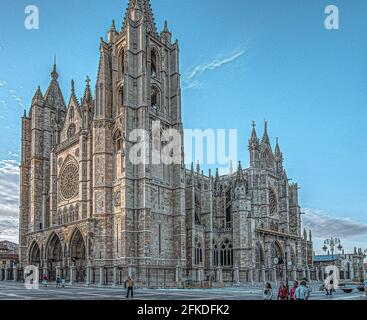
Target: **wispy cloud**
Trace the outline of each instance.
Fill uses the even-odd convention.
[[[1,88],[5,90],[6,90],[7,93],[12,100],[17,103],[20,107],[24,108],[23,98],[18,94],[17,90],[10,88],[9,89],[8,82],[5,80],[0,80],[0,90]],[[7,105],[7,101],[3,99],[1,100],[0,101],[0,105],[4,105],[3,106]]]
[[[197,66],[185,74],[183,78],[183,89],[189,89],[198,88],[202,86],[202,84],[197,78],[209,71],[213,71],[233,62],[242,57],[250,48],[247,48],[242,50],[238,51],[226,56],[219,59],[215,59],[208,63],[204,63]]]
[[[18,158],[20,156],[18,154],[11,151],[8,151],[8,155],[12,157]]]
[[[303,221],[304,227],[312,230],[314,237],[323,238],[334,237],[336,236],[340,238],[352,240],[361,237],[367,237],[367,224],[359,222],[355,220],[348,218],[341,218],[333,217],[319,210],[307,208],[303,210],[305,214],[303,217]]]
[[[13,89],[9,89],[11,90],[8,90],[8,92],[11,97],[19,106],[24,107],[23,100],[19,94],[18,95],[17,90]]]
[[[0,239],[6,239],[17,242],[18,229],[19,201],[19,163],[14,160],[0,160]]]

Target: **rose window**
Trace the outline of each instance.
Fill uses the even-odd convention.
[[[62,197],[66,200],[70,200],[78,195],[79,183],[79,178],[78,169],[77,165],[76,165],[72,163],[67,165],[64,169],[61,174],[61,187],[60,185],[61,193]]]

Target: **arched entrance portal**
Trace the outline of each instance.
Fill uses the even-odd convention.
[[[84,282],[85,280],[86,258],[86,249],[84,239],[79,229],[76,229],[71,239],[70,246],[70,259],[72,264],[75,268],[75,281],[78,282]]]
[[[265,263],[264,252],[260,243],[257,243],[255,249],[255,266],[257,274],[255,276],[255,280],[257,280],[259,282],[264,282],[265,280],[262,275],[262,269],[265,265]]]
[[[56,267],[62,267],[63,258],[63,254],[62,245],[60,240],[58,236],[54,233],[55,234],[52,234],[47,244],[46,251],[46,261],[49,273],[49,280],[51,281],[55,281],[56,279]]]
[[[272,268],[276,267],[276,276],[278,280],[285,280],[283,272],[284,264],[281,264],[276,265],[275,262],[275,258],[281,258],[283,261],[283,263],[285,262],[284,258],[284,253],[280,245],[277,241],[274,241],[271,247],[271,260]]]
[[[41,252],[38,244],[34,241],[31,246],[29,252],[29,263],[30,265],[40,267],[41,265]]]

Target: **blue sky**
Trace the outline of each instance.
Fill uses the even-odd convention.
[[[367,100],[367,20],[365,16],[367,2],[363,0],[328,1],[285,0],[279,1],[253,0],[151,0],[158,29],[162,29],[164,20],[167,19],[174,38],[178,38],[180,43],[184,122],[185,128],[238,128],[238,155],[244,164],[248,164],[247,142],[251,132],[251,120],[257,121],[258,135],[262,134],[264,118],[268,120],[271,139],[279,137],[288,176],[301,185],[300,202],[305,211],[305,226],[313,228],[318,239],[337,235],[342,238],[346,248],[351,249],[355,246],[367,247],[367,194],[365,183],[367,176],[365,169],[367,161],[366,133],[367,115],[365,104]],[[27,109],[38,84],[44,93],[49,82],[53,58],[56,53],[60,85],[68,102],[71,82],[74,78],[78,97],[83,94],[86,74],[94,81],[97,72],[99,37],[105,36],[113,18],[120,29],[128,0],[61,1],[39,0],[30,1],[16,0],[2,0],[0,15],[0,177],[0,225],[8,238],[16,239],[17,169],[20,151],[20,116]],[[40,29],[29,31],[24,28],[24,8],[30,4],[38,5],[40,15]],[[340,30],[329,31],[324,28],[325,7],[330,4],[338,5],[340,12]],[[316,239],[317,252],[321,241]]]

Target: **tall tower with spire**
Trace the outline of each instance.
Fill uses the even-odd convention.
[[[20,246],[21,254],[25,250],[27,245],[26,236],[27,232],[34,232],[41,231],[46,228],[50,227],[50,216],[49,212],[51,204],[49,199],[50,185],[50,161],[51,149],[56,145],[62,124],[64,120],[66,112],[66,106],[58,81],[58,75],[55,62],[51,74],[51,81],[44,96],[39,85],[34,95],[29,113],[24,115],[22,119],[22,155],[20,169],[21,176],[20,199]]]
[[[167,263],[182,264],[181,255],[185,251],[184,222],[184,186],[183,147],[181,165],[154,164],[151,152],[148,163],[133,164],[130,160],[130,155],[136,148],[132,135],[134,131],[142,129],[153,134],[154,127],[160,126],[158,139],[163,145],[163,138],[160,133],[169,129],[175,129],[182,133],[180,76],[179,71],[179,51],[178,42],[171,43],[171,35],[166,22],[162,33],[158,33],[149,0],[130,0],[121,30],[117,32],[114,20],[108,33],[108,41],[100,40],[100,59],[95,92],[96,99],[95,112],[93,160],[95,167],[93,192],[95,200],[94,209],[102,230],[106,230],[113,225],[113,232],[109,234],[102,232],[99,251],[104,258],[120,257],[125,264],[143,265],[160,261]],[[173,203],[175,208],[168,208],[167,203]],[[166,241],[167,237],[174,240],[170,243]],[[152,145],[149,152],[157,145]]]

